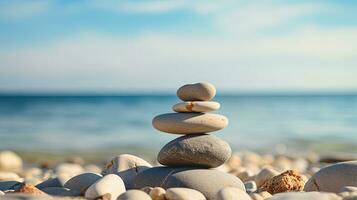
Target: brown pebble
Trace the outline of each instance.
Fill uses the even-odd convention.
[[[16,190],[15,189],[15,193],[23,193],[35,195],[47,195],[46,193],[40,190],[34,186],[29,184],[24,184],[23,186]]]
[[[167,199],[165,197],[166,192],[165,189],[164,189],[160,187],[156,187],[152,189],[149,194],[152,199],[153,200],[163,200]]]
[[[296,172],[292,170],[289,170],[268,180],[261,188],[261,189],[270,193],[273,194],[284,192],[302,191],[304,187],[305,182],[301,175],[300,175]]]

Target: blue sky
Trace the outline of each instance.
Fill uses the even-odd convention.
[[[229,1],[116,1],[82,0],[74,1],[64,0],[60,1],[2,0],[0,6],[0,91],[7,91],[132,91],[166,91],[173,90],[184,83],[207,81],[214,83],[221,90],[232,91],[332,91],[357,90],[357,1],[284,1],[280,0],[268,1]]]

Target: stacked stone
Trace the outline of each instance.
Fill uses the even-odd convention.
[[[221,107],[218,102],[211,101],[214,97],[216,93],[215,87],[209,83],[186,84],[177,90],[177,96],[184,101],[173,106],[173,110],[177,113],[170,113],[157,116],[153,119],[153,126],[159,130],[168,133],[184,135],[166,144],[161,150],[158,155],[158,163],[171,167],[187,167],[214,168],[221,165],[231,157],[231,149],[228,143],[208,133],[220,130],[224,128],[228,125],[228,119],[223,115],[208,113],[217,110]]]

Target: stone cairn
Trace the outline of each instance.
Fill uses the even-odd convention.
[[[177,96],[184,101],[173,106],[173,110],[177,113],[169,113],[156,116],[153,120],[153,125],[157,130],[168,133],[174,134],[185,135],[171,141],[162,148],[158,155],[158,162],[163,165],[171,167],[187,167],[210,168],[214,168],[219,166],[226,162],[230,157],[232,152],[228,143],[208,133],[220,130],[224,128],[228,125],[228,120],[225,116],[216,114],[208,113],[217,110],[221,107],[218,102],[210,101],[215,97],[216,91],[214,85],[207,83],[197,83],[182,86],[177,91]]]

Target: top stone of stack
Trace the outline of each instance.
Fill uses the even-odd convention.
[[[177,90],[177,95],[181,100],[186,101],[208,101],[212,99],[213,99],[216,94],[216,88],[212,84],[205,82],[200,82],[202,83],[188,84],[181,87]]]

